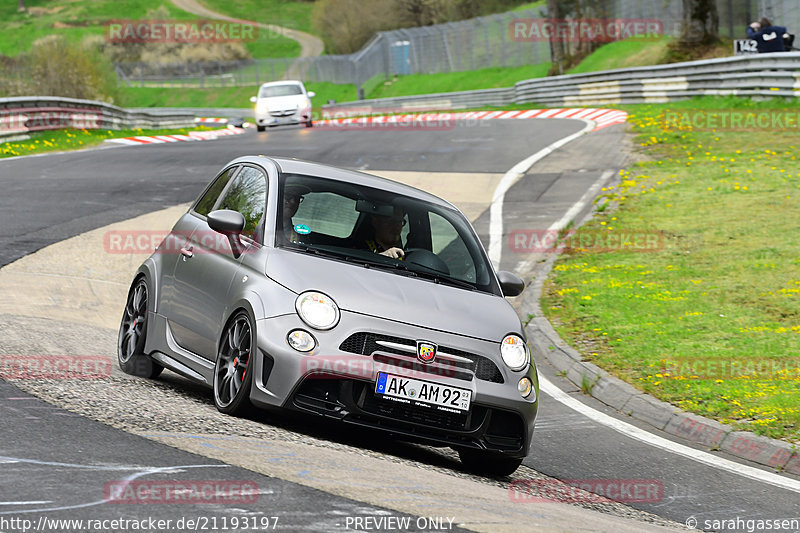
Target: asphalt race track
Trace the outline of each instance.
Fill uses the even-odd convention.
[[[635,531],[681,524],[694,517],[702,530],[705,520],[800,519],[799,493],[713,467],[628,437],[542,394],[533,451],[512,479],[654,480],[664,488],[657,500],[627,506],[584,500],[575,506],[510,502],[507,480],[484,479],[466,474],[449,451],[386,441],[368,432],[342,432],[340,427],[271,413],[244,420],[218,415],[208,392],[167,371],[156,383],[124,376],[115,369],[109,380],[75,385],[0,381],[0,410],[4,431],[0,433],[0,532],[21,530],[1,520],[8,517],[93,519],[194,517],[261,520],[278,516],[277,529],[319,531],[367,530],[366,523],[353,517],[410,519],[408,530],[442,530],[517,531],[529,529]],[[104,301],[106,293],[86,294],[86,302],[103,302],[111,311],[55,300],[38,305],[31,294],[53,282],[68,284],[84,276],[62,241],[117,224],[133,230],[131,219],[192,201],[224,162],[246,153],[288,156],[378,173],[421,186],[456,203],[472,221],[488,249],[490,237],[489,202],[500,178],[515,164],[584,127],[583,121],[533,119],[468,122],[446,130],[374,131],[283,128],[212,141],[109,148],[0,161],[0,266],[8,266],[0,271],[0,354],[99,354],[115,358],[116,322],[124,301]],[[583,136],[538,163],[506,192],[504,204],[501,268],[532,276],[539,259],[509,248],[505,236],[515,229],[546,229],[563,216],[593,185],[616,174],[629,158],[623,126],[615,126]],[[141,506],[102,503],[107,482],[145,478],[152,480],[250,481],[258,486],[258,502],[178,503]],[[585,396],[540,359],[539,372],[574,397],[597,410],[647,430],[652,429]],[[108,272],[109,295],[127,289],[129,265],[100,253],[88,270]],[[157,219],[137,218],[155,224],[178,218],[173,208]],[[3,282],[3,271],[14,280],[35,280],[29,283]],[[740,459],[691,447],[744,464]],[[440,522],[417,521],[417,517],[440,518]],[[67,310],[54,315],[47,310],[57,306]],[[477,489],[486,499],[470,500]],[[48,276],[23,277],[35,270]],[[678,443],[681,439],[654,432]]]

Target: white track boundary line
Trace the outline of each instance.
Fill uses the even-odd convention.
[[[578,201],[557,221],[550,226],[547,230],[546,235],[551,235],[556,234],[561,230],[565,228],[595,196],[601,187],[615,174],[610,170],[605,172],[595,181]],[[538,257],[534,256],[529,259],[520,261],[515,269],[516,272],[525,273],[532,263],[538,260]]]
[[[545,392],[548,396],[594,421],[617,431],[629,437],[647,444],[687,458],[703,464],[758,481],[795,492],[800,493],[800,481],[782,476],[707,453],[675,442],[659,436],[600,412],[568,395],[543,376],[539,375],[540,391]]]
[[[504,196],[514,183],[537,162],[556,150],[583,135],[592,131],[596,126],[595,122],[584,119],[578,119],[585,123],[585,127],[576,133],[560,139],[515,165],[504,175],[494,192],[490,209],[489,245],[488,255],[495,268],[499,268],[502,250],[502,239],[503,225],[502,221]]]

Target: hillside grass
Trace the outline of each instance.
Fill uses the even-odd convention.
[[[800,260],[797,255],[800,244],[800,170],[797,166],[797,124],[781,133],[751,127],[698,129],[709,116],[796,116],[796,103],[784,100],[758,102],[730,97],[697,99],[668,105],[624,106],[646,161],[622,171],[619,184],[603,190],[600,212],[578,232],[588,235],[660,235],[661,246],[649,253],[635,252],[623,243],[612,250],[576,249],[558,259],[542,299],[542,308],[560,334],[589,360],[646,392],[683,409],[771,437],[800,443]],[[674,124],[664,120],[673,111],[683,118]]]
[[[229,16],[266,24],[272,24],[302,31],[311,34],[316,34],[311,24],[311,13],[313,9],[313,2],[301,2],[286,0],[200,0],[204,5],[215,11]]]
[[[52,35],[61,35],[73,42],[78,42],[88,35],[104,36],[106,32],[106,22],[113,20],[125,19],[136,20],[145,19],[149,10],[166,9],[170,20],[197,20],[198,16],[178,9],[169,0],[97,0],[85,1],[63,0],[26,0],[27,11],[21,13],[17,12],[17,2],[10,1],[0,2],[0,54],[12,57],[28,51],[36,40]],[[253,57],[293,57],[299,55],[300,47],[295,41],[260,28],[258,40],[245,44]]]
[[[588,56],[580,63],[568,71],[569,74],[574,74],[616,69],[658,64],[667,52],[668,44],[674,40],[666,35],[658,39],[646,40],[628,39],[603,45]]]

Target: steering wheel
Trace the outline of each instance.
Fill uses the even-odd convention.
[[[436,254],[428,250],[421,248],[412,248],[405,250],[404,262],[418,265],[428,269],[442,273],[446,275],[450,274],[447,264]]]

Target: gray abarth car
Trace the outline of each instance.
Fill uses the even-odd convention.
[[[495,272],[471,224],[455,206],[429,193],[372,175],[297,160],[256,156],[238,158],[225,166],[137,272],[129,291],[118,338],[118,361],[123,372],[154,379],[166,368],[211,387],[218,410],[237,416],[253,406],[291,409],[388,432],[402,439],[455,448],[467,469],[496,476],[513,473],[530,449],[538,405],[538,375],[519,318],[504,296],[519,295],[524,282],[509,272]]]

